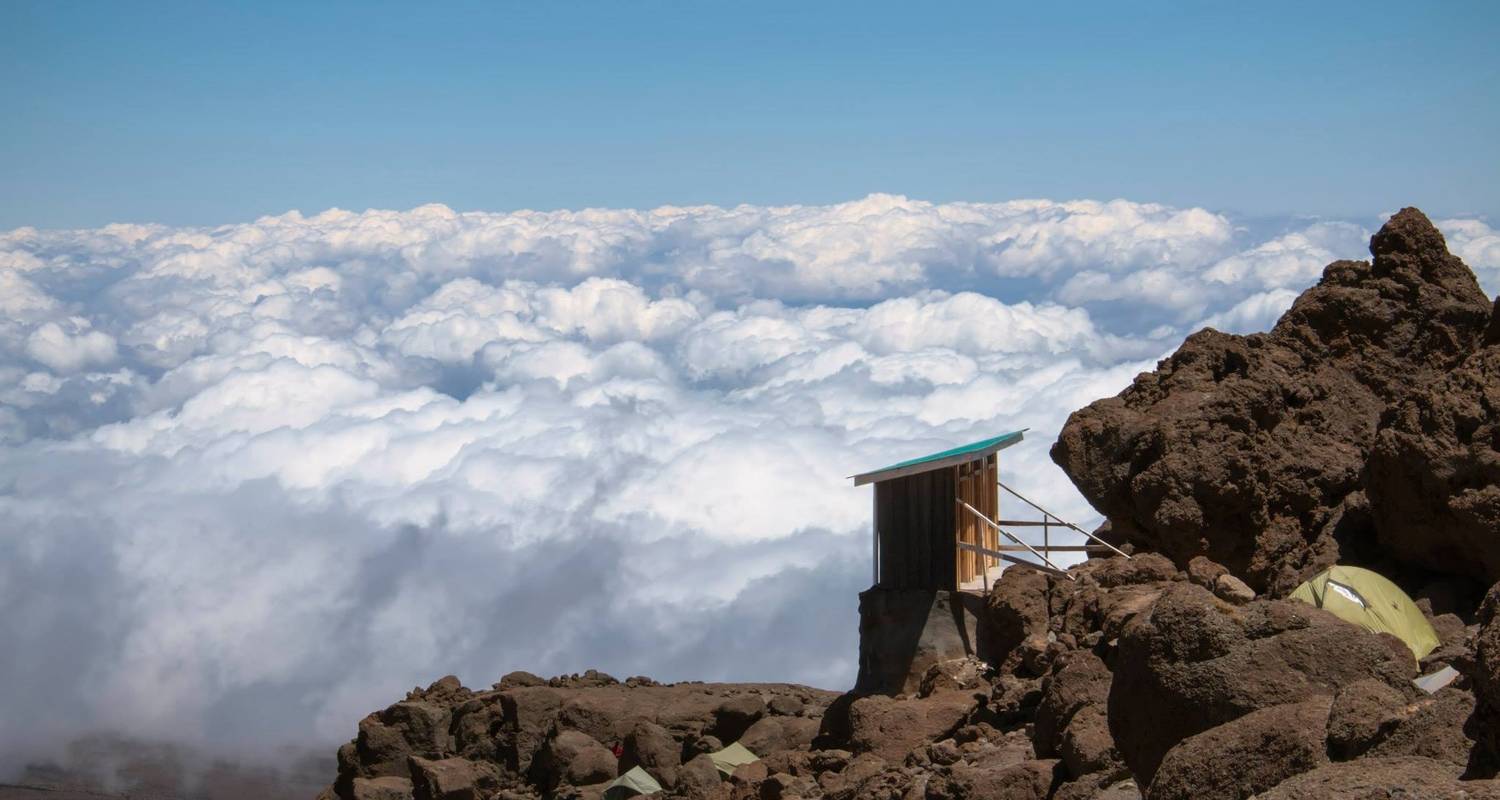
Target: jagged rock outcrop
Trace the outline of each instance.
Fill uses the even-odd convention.
[[[1415,410],[1395,414],[1387,423],[1422,426],[1423,390],[1468,392],[1435,413],[1453,421],[1452,443],[1415,444],[1394,428],[1383,448],[1398,457],[1415,447],[1456,474],[1468,474],[1458,462],[1488,463],[1469,440],[1465,413],[1494,397],[1487,362],[1479,363],[1447,390],[1436,386],[1477,350],[1491,325],[1492,305],[1465,264],[1448,253],[1442,236],[1420,211],[1404,208],[1371,239],[1372,262],[1341,261],[1328,265],[1319,284],[1303,293],[1269,333],[1237,336],[1206,329],[1190,336],[1178,351],[1116,397],[1098,401],[1071,416],[1051,454],[1088,500],[1110,520],[1110,536],[1168,556],[1181,566],[1204,554],[1260,590],[1283,595],[1304,578],[1384,533],[1380,541],[1405,541],[1399,525],[1421,516],[1432,503],[1471,523],[1454,534],[1456,544],[1483,537],[1482,523],[1492,509],[1488,493],[1450,476],[1446,493],[1412,508],[1393,486],[1398,471],[1379,472],[1379,505],[1372,507],[1365,495],[1365,469],[1385,417],[1411,398]],[[1421,564],[1441,569],[1461,566],[1445,553]]]
[[[405,699],[360,721],[357,738],[338,750],[339,776],[326,795],[347,800],[394,797],[439,800],[489,800],[495,797],[566,797],[595,790],[632,766],[642,765],[680,796],[704,795],[704,786],[718,787],[718,772],[709,764],[714,783],[706,784],[701,756],[751,731],[764,722],[761,740],[805,749],[834,693],[786,684],[660,684],[639,677],[622,682],[592,670],[584,675],[546,680],[524,673],[512,673],[488,690],[472,691],[450,676],[408,694]]]
[[[1485,343],[1454,369],[1430,385],[1417,390],[1386,413],[1367,465],[1366,484],[1380,546],[1387,555],[1440,572],[1468,575],[1490,583],[1500,580],[1500,306],[1497,302]]]

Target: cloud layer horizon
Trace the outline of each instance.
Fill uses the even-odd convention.
[[[217,747],[335,742],[352,736],[359,717],[448,672],[481,687],[516,668],[548,675],[591,668],[668,680],[778,680],[847,689],[856,670],[856,593],[869,585],[869,490],[849,487],[848,474],[1021,427],[1027,442],[1002,454],[1002,477],[1084,526],[1099,520],[1046,455],[1068,412],[1121,389],[1204,324],[1239,333],[1266,329],[1333,259],[1363,257],[1377,220],[1238,220],[1208,210],[1123,201],[932,203],[878,194],[832,206],[460,213],[447,208],[283,215],[209,229],[116,224],[93,230],[0,232],[0,638],[9,653],[0,662],[0,752],[18,755],[99,728]],[[1489,294],[1500,292],[1500,232],[1479,219],[1437,221]]]

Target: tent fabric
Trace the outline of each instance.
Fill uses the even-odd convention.
[[[733,774],[738,766],[759,760],[758,756],[737,742],[708,755],[721,773],[727,777]]]
[[[1439,638],[1430,624],[1408,595],[1388,579],[1370,570],[1354,567],[1336,565],[1316,575],[1293,591],[1289,597],[1326,610],[1344,620],[1360,626],[1369,631],[1389,633],[1404,642],[1419,661],[1438,646]]]
[[[604,789],[603,796],[605,800],[619,800],[638,795],[650,795],[662,792],[662,786],[647,772],[641,766],[636,766],[614,780]]]

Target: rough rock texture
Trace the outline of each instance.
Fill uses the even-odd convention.
[[[1293,601],[1255,601],[1243,606],[1230,606],[1196,585],[1183,582],[1168,587],[1148,614],[1133,619],[1120,639],[1109,699],[1110,730],[1135,778],[1149,785],[1165,753],[1184,739],[1263,708],[1325,696],[1331,699],[1340,687],[1367,678],[1383,682],[1398,691],[1415,692],[1409,683],[1417,666],[1401,644],[1364,631],[1318,609]]]
[[[1476,774],[1494,776],[1500,769],[1500,582],[1488,592],[1478,616],[1479,626],[1473,642],[1473,662],[1466,667],[1474,686],[1477,703],[1474,713],[1466,728],[1480,743],[1473,768]]]
[[[1429,697],[1409,683],[1417,668],[1407,648],[1389,637],[1365,632],[1315,608],[1287,600],[1225,601],[1206,588],[1225,574],[1202,560],[1186,573],[1160,554],[1141,553],[1131,558],[1093,559],[1070,569],[1071,580],[1019,568],[1002,578],[978,622],[1007,644],[987,664],[968,657],[932,663],[911,693],[842,695],[781,685],[656,684],[641,678],[622,684],[597,673],[585,679],[510,678],[477,693],[446,680],[366,719],[359,730],[374,760],[363,762],[358,740],[340,750],[340,777],[325,798],[348,800],[357,791],[385,800],[410,782],[412,797],[598,798],[607,780],[638,763],[663,783],[665,799],[942,800],[1007,797],[1039,800],[1295,797],[1286,786],[1330,786],[1328,797],[1377,788],[1420,798],[1430,786],[1448,792],[1486,789],[1484,731],[1494,711],[1475,695],[1489,698],[1500,656],[1500,588],[1478,616],[1472,652],[1466,634],[1454,657],[1471,675]],[[720,736],[736,736],[763,758],[724,779],[702,755],[727,743]],[[450,749],[433,758],[409,754],[403,775],[371,775],[389,765],[389,753],[432,746],[435,741]],[[1330,768],[1332,763],[1370,764],[1370,772]],[[1397,775],[1394,764],[1411,766],[1412,775]],[[606,748],[619,743],[623,754],[615,760]],[[434,729],[427,720],[447,720],[446,729]]]
[[[878,695],[857,699],[850,708],[850,749],[856,753],[871,753],[888,761],[899,762],[915,749],[948,736],[957,730],[975,708],[975,699],[951,692],[926,700],[911,698],[892,698]]]
[[[392,776],[379,778],[354,778],[352,796],[357,800],[409,800],[413,795],[413,782],[406,778]]]
[[[500,774],[496,765],[459,758],[451,758],[434,761],[412,756],[410,767],[414,800],[487,800],[500,785]]]
[[[660,684],[635,677],[623,683],[592,671],[583,675],[544,680],[525,673],[508,675],[490,690],[474,691],[461,686],[455,678],[447,677],[360,722],[356,739],[339,750],[339,774],[330,795],[346,800],[382,797],[409,787],[404,797],[438,800],[491,800],[496,797],[565,797],[594,791],[623,771],[639,763],[683,796],[717,797],[717,771],[709,792],[700,760],[688,779],[693,757],[721,747],[713,732],[740,736],[766,721],[776,721],[775,740],[803,749],[835,693],[787,684]],[[617,744],[623,752],[617,759],[611,750]]]
[[[534,761],[530,773],[533,782],[549,790],[563,783],[582,786],[609,780],[616,776],[616,758],[608,747],[580,730],[557,730]]]
[[[1446,764],[1418,757],[1374,758],[1327,765],[1286,780],[1274,788],[1254,796],[1258,800],[1310,800],[1314,798],[1339,798],[1343,800],[1415,800],[1419,798],[1437,800],[1495,800],[1500,797],[1500,785],[1493,781],[1458,781]]]
[[[1001,766],[960,766],[938,774],[927,786],[926,797],[930,800],[941,798],[945,800],[1043,800],[1048,797],[1052,785],[1055,762],[1045,761],[1029,761],[1018,764]]]
[[[1046,679],[1035,715],[1034,741],[1039,757],[1061,757],[1069,775],[1075,778],[1100,771],[1117,772],[1121,762],[1108,729],[1106,708],[1112,676],[1102,660],[1090,651],[1078,651],[1070,654],[1065,663]]]
[[[1437,571],[1470,575],[1489,583],[1500,580],[1500,342],[1492,332],[1500,330],[1500,307],[1497,303],[1490,341],[1439,380],[1414,392],[1386,413],[1369,460],[1365,482],[1381,548],[1389,555]]]
[[[1168,751],[1146,795],[1147,800],[1238,800],[1273,787],[1290,777],[1326,764],[1324,727],[1328,716],[1329,698],[1323,697],[1300,703],[1268,707],[1187,738]]]
[[[1494,400],[1493,360],[1481,359],[1453,377],[1455,397],[1437,412],[1453,429],[1450,439],[1408,444],[1399,432],[1425,424],[1418,411],[1396,413],[1388,444],[1380,448],[1404,459],[1415,448],[1452,475],[1432,474],[1447,490],[1414,506],[1380,479],[1377,506],[1366,502],[1364,473],[1385,414],[1463,365],[1484,339],[1493,310],[1469,268],[1447,252],[1442,236],[1418,210],[1404,208],[1371,239],[1372,262],[1339,261],[1329,265],[1317,286],[1303,293],[1270,333],[1236,336],[1207,329],[1190,336],[1177,352],[1116,397],[1098,401],[1071,416],[1051,454],[1088,500],[1109,518],[1113,537],[1162,553],[1183,566],[1200,554],[1222,564],[1256,590],[1284,594],[1312,573],[1362,546],[1380,530],[1385,541],[1422,539],[1396,532],[1400,523],[1442,509],[1422,530],[1459,520],[1451,540],[1464,545],[1484,536],[1483,520],[1494,520],[1494,496],[1464,481],[1488,474],[1493,489],[1493,442],[1474,444],[1474,413]],[[1491,569],[1488,557],[1464,565],[1442,552],[1425,563],[1436,568]]]
[[[675,786],[677,771],[682,762],[682,745],[663,727],[647,720],[639,720],[624,740],[621,772],[640,765],[666,787]]]

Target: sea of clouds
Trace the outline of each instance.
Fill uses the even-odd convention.
[[[346,740],[362,715],[448,672],[483,687],[513,668],[551,674],[594,668],[666,679],[784,680],[845,689],[856,672],[856,593],[870,583],[869,488],[851,488],[848,475],[918,454],[1024,427],[1027,441],[1002,455],[1003,478],[1059,513],[1088,526],[1099,521],[1046,455],[1068,412],[1120,389],[1202,324],[1238,332],[1266,329],[1334,258],[1362,258],[1377,220],[1239,220],[1205,210],[1128,202],[929,203],[877,195],[835,206],[459,213],[446,208],[284,215],[207,229],[125,224],[90,230],[0,232],[0,710],[0,752],[16,754],[93,729],[216,746]],[[1500,232],[1479,220],[1440,220],[1452,248],[1476,268],[1488,293],[1500,292]]]

